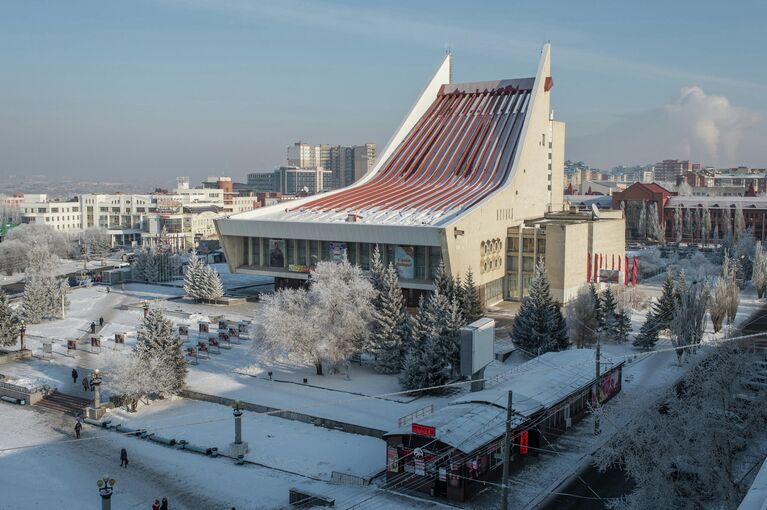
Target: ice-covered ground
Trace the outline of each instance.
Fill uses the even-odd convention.
[[[249,452],[246,456],[247,460],[309,476],[330,480],[332,470],[363,476],[370,476],[383,470],[385,462],[385,442],[381,439],[317,427],[312,425],[243,410],[242,419],[243,440],[249,443]],[[222,452],[227,452],[229,443],[233,442],[234,428],[232,409],[216,404],[180,399],[169,401],[158,401],[133,413],[115,409],[109,416],[113,423],[119,421],[135,428],[146,428],[149,432],[156,431],[160,435],[206,447],[216,447]]]
[[[171,508],[184,510],[215,509],[269,509],[288,508],[288,492],[291,486],[336,498],[336,508],[346,508],[364,501],[375,501],[376,506],[395,509],[428,508],[432,505],[390,495],[374,488],[336,485],[253,465],[236,466],[229,458],[212,458],[168,448],[139,439],[86,426],[81,440],[73,439],[73,419],[57,413],[0,402],[0,487],[0,510],[75,508],[98,508],[100,504],[96,481],[106,474],[116,480],[112,508],[150,508],[155,499],[167,497]],[[130,462],[127,469],[120,468],[119,454],[122,447],[127,449]],[[286,453],[293,448],[289,443],[285,445]]]

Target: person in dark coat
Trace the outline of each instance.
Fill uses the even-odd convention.
[[[82,427],[81,421],[80,423],[79,418],[76,422],[74,429],[75,429],[76,439],[80,439]]]
[[[128,464],[128,459],[127,450],[124,448],[122,448],[120,454],[120,458],[121,462],[120,467],[122,467],[127,468]]]
[[[160,502],[159,500],[155,500],[152,506],[152,510],[160,510]]]
[[[94,333],[95,333],[96,326],[95,322],[92,322],[90,326],[91,328],[91,332]]]
[[[75,368],[73,368],[71,374],[73,380],[73,384],[76,384],[78,377],[79,374]]]
[[[103,317],[100,317],[99,319],[99,323],[100,327],[103,327],[104,321]]]
[[[168,501],[166,497],[163,497],[161,502],[160,509],[161,510],[168,510]]]
[[[89,381],[87,376],[83,378],[82,383],[84,390],[87,391],[89,390]]]

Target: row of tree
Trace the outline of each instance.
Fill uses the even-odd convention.
[[[323,364],[346,364],[353,355],[367,353],[376,371],[389,374],[401,373],[400,382],[405,389],[421,389],[443,384],[458,371],[460,328],[482,316],[479,296],[470,270],[463,281],[450,276],[441,262],[435,271],[435,291],[421,298],[415,316],[407,312],[396,268],[393,264],[385,265],[376,246],[372,254],[370,271],[366,276],[360,268],[347,262],[319,262],[311,272],[308,288],[282,289],[265,298],[264,312],[256,333],[263,337],[272,357],[285,356],[296,361],[315,364],[318,374],[323,374]]]
[[[203,263],[196,253],[193,253],[184,271],[184,292],[190,297],[198,301],[210,301],[218,299],[222,297],[224,293],[223,284],[219,274],[212,266]]]

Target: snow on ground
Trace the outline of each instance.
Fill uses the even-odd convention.
[[[154,500],[167,496],[171,508],[183,510],[214,509],[267,509],[288,508],[288,492],[291,486],[336,498],[336,506],[341,509],[374,497],[377,506],[394,509],[425,508],[433,506],[390,495],[370,487],[358,487],[335,485],[253,465],[236,466],[229,458],[213,458],[172,449],[143,440],[85,426],[82,440],[73,440],[73,422],[70,417],[43,410],[0,403],[0,462],[0,483],[3,487],[0,505],[1,510],[69,508],[97,508],[100,504],[96,481],[106,474],[116,480],[113,508],[150,508]],[[119,453],[121,448],[127,448],[130,463],[127,469],[119,468]]]
[[[249,443],[248,460],[305,475],[329,480],[333,471],[347,472],[361,476],[370,476],[385,469],[385,441],[376,438],[326,429],[303,423],[246,411],[242,412],[243,440]],[[222,452],[227,452],[229,443],[233,441],[234,428],[232,410],[224,406],[203,402],[181,399],[169,401],[157,401],[135,413],[128,413],[121,409],[110,411],[109,418],[114,423],[118,421],[134,428],[146,428],[149,432],[156,431],[161,436],[187,440],[193,444],[206,447],[216,447]]]

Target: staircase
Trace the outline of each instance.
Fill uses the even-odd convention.
[[[91,401],[81,398],[61,393],[56,391],[47,395],[40,400],[35,405],[75,416],[83,414],[85,407],[91,405]]]

